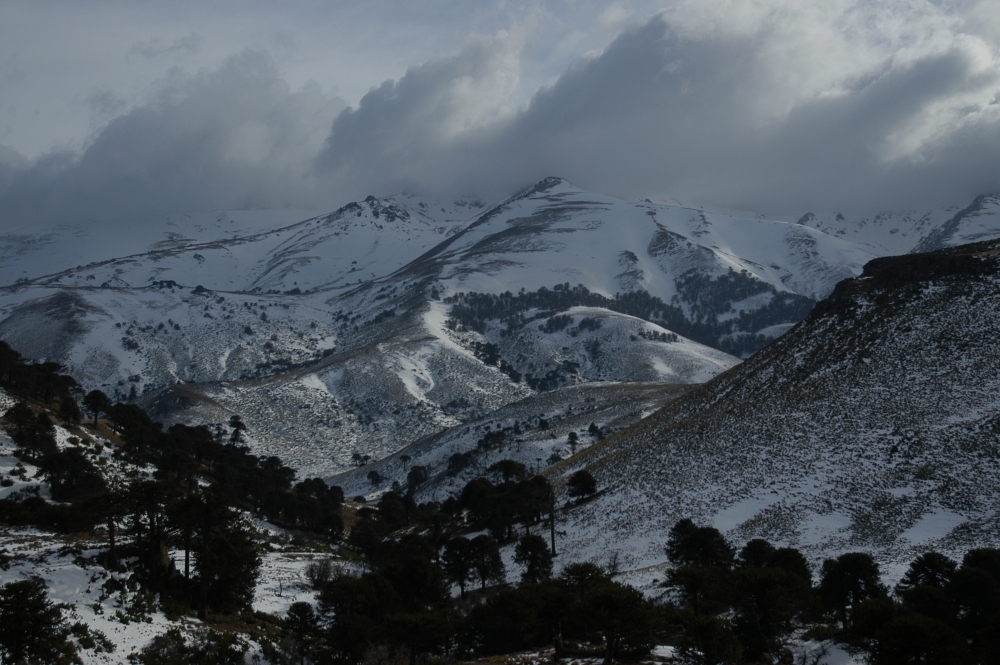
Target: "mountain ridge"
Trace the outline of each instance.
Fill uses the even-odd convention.
[[[931,253],[874,260],[860,277],[843,282],[804,321],[750,359],[676,399],[656,413],[551,469],[550,476],[564,479],[573,470],[589,468],[605,491],[602,496],[568,514],[563,527],[569,535],[561,547],[576,559],[596,559],[617,551],[626,566],[659,571],[666,562],[662,549],[671,525],[684,516],[717,526],[738,542],[760,537],[801,548],[811,558],[860,549],[874,552],[896,575],[904,562],[929,548],[953,553],[1000,542],[996,516],[1000,514],[1000,451],[995,440],[1000,428],[996,350],[990,336],[1000,323],[1000,241],[989,241]]]
[[[440,205],[411,194],[355,202],[328,213],[267,230],[263,214],[211,213],[171,221],[164,235],[149,228],[120,246],[146,245],[147,252],[109,259],[98,267],[65,265],[78,244],[88,257],[109,253],[105,236],[10,240],[0,271],[12,283],[27,264],[64,269],[0,288],[0,336],[28,357],[62,363],[89,388],[100,388],[116,399],[142,401],[166,421],[223,425],[234,412],[242,414],[260,451],[312,450],[302,467],[324,475],[347,469],[354,454],[382,457],[417,439],[544,390],[592,382],[702,382],[787,331],[843,278],[857,275],[878,250],[797,224],[640,202],[631,203],[584,191],[559,178],[549,178],[490,207],[473,200]],[[196,394],[204,398],[188,405],[182,397]],[[293,395],[310,395],[292,407]]]

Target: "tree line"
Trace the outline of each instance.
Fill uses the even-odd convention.
[[[317,602],[294,604],[283,618],[266,618],[271,629],[257,638],[271,663],[416,662],[428,656],[468,659],[549,647],[557,658],[597,657],[606,663],[642,659],[654,644],[674,645],[679,662],[707,665],[790,661],[790,638],[836,640],[876,665],[911,663],[996,663],[1000,648],[1000,551],[988,547],[968,551],[960,562],[931,551],[917,557],[893,591],[882,582],[879,567],[869,554],[855,551],[830,558],[814,571],[800,551],[755,538],[738,549],[716,529],[682,519],[671,530],[663,550],[671,565],[660,585],[663,596],[655,601],[617,580],[615,567],[568,561],[555,576],[557,500],[550,481],[512,460],[501,460],[443,502],[416,503],[413,493],[419,482],[383,494],[375,504],[362,504],[345,541],[342,491],[317,478],[295,482],[295,473],[277,458],[252,456],[244,440],[245,424],[234,416],[228,433],[178,424],[165,429],[134,404],[113,404],[92,392],[82,397],[95,425],[104,414],[116,458],[149,472],[120,478],[104,472],[96,445],[56,446],[52,419],[61,408],[55,396],[37,388],[7,411],[4,422],[23,460],[39,467],[51,486],[52,502],[26,490],[0,501],[0,522],[70,532],[90,530],[106,540],[98,561],[109,569],[127,571],[167,614],[249,615],[260,568],[260,540],[245,513],[272,521],[340,550],[341,560],[317,559],[307,571]],[[25,658],[77,663],[73,644],[100,641],[80,626],[67,626],[37,579],[0,586],[0,662],[19,662]],[[241,663],[247,645],[232,633],[205,631],[187,635],[175,630],[155,638],[137,657],[141,663]],[[567,487],[571,499],[585,500],[598,491],[594,477],[584,470],[571,475]],[[23,372],[39,384],[70,385],[51,367]],[[509,546],[519,582],[511,584],[502,548]],[[167,553],[171,547],[184,555],[176,564]],[[10,374],[10,365],[0,372],[0,385]]]
[[[275,457],[256,457],[245,444],[245,425],[237,415],[230,420],[231,433],[178,424],[165,429],[135,404],[115,403],[96,389],[84,396],[74,380],[61,374],[55,363],[29,363],[0,341],[0,385],[19,400],[3,414],[6,431],[17,446],[15,453],[23,462],[36,466],[50,487],[51,502],[40,496],[37,484],[0,499],[0,523],[36,527],[61,533],[91,532],[107,543],[97,560],[108,569],[129,574],[143,593],[158,595],[160,607],[170,614],[225,615],[250,612],[260,566],[260,536],[244,515],[248,513],[325,543],[339,543],[343,532],[341,489],[314,477],[294,484],[295,472]],[[99,416],[105,416],[103,436],[114,441],[111,453],[126,473],[108,473],[108,451],[78,427],[83,415],[75,401],[80,398],[94,419],[86,423],[97,432]],[[39,630],[48,631],[46,641],[60,644],[66,626],[39,621]],[[65,447],[57,445],[54,419],[76,434]],[[5,586],[7,593],[38,596],[38,579],[31,589]],[[5,488],[14,485],[13,475],[25,476],[23,463],[0,481]],[[183,564],[179,567],[167,553],[173,547],[183,552]],[[21,662],[21,658],[3,656],[6,643],[0,645],[0,662]]]
[[[573,318],[561,313],[575,306],[597,307],[639,318],[661,326],[695,341],[744,358],[771,340],[751,332],[777,324],[798,322],[806,316],[815,304],[813,299],[793,293],[778,293],[775,288],[743,272],[730,270],[727,274],[714,277],[690,273],[677,281],[678,296],[669,303],[643,290],[606,296],[591,292],[582,285],[558,284],[551,288],[541,287],[535,291],[506,292],[499,294],[460,292],[443,299],[451,307],[446,324],[453,329],[486,333],[488,322],[497,320],[502,326],[500,336],[511,334],[533,322],[543,320],[539,329],[549,334],[568,328]],[[765,293],[772,296],[768,303],[752,311],[739,311],[735,317],[719,317],[731,313],[731,304],[753,295]],[[583,318],[570,333],[574,336],[584,329],[595,330],[594,319]],[[681,305],[680,299],[689,305],[689,315]]]

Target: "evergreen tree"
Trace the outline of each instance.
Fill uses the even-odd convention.
[[[471,540],[472,569],[476,578],[480,582],[481,588],[485,589],[488,583],[500,584],[504,582],[506,575],[505,567],[496,541],[490,535],[482,534]]]
[[[233,613],[247,609],[252,601],[258,572],[261,562],[256,534],[250,525],[215,492],[211,489],[199,495],[200,519],[195,532],[195,545],[194,552],[198,572],[197,579],[199,591],[198,614],[204,621],[208,608],[221,613]]]
[[[106,489],[103,477],[90,461],[82,450],[74,447],[48,456],[45,461],[45,468],[50,485],[52,498],[57,501],[74,502],[87,499],[103,493]]]
[[[741,644],[726,621],[715,617],[705,616],[694,618],[687,622],[678,642],[678,655],[682,663],[693,665],[735,665],[741,662]]]
[[[0,589],[0,662],[14,664],[34,662],[59,664],[80,663],[76,647],[69,639],[70,632],[62,616],[62,611],[48,599],[44,582],[37,577],[4,584]]]
[[[504,485],[509,485],[513,480],[522,481],[526,477],[527,470],[524,464],[508,459],[503,459],[491,465],[488,469],[489,472],[498,474],[502,477]]]
[[[666,551],[668,557],[672,563],[679,565],[716,566],[728,569],[733,565],[735,551],[718,530],[711,527],[699,527],[689,519],[682,519],[670,530]]]
[[[938,665],[964,665],[971,662],[965,640],[960,634],[946,624],[930,618],[914,614],[901,616],[889,622],[879,631],[878,638],[869,660],[872,665],[906,665],[924,663]]]
[[[572,474],[569,479],[568,484],[568,492],[571,497],[580,498],[594,494],[597,489],[596,481],[593,476],[589,471],[582,469]]]
[[[98,424],[98,416],[102,413],[107,413],[111,406],[111,402],[105,393],[99,390],[95,389],[86,394],[83,401],[86,408],[92,415],[94,420],[93,426],[96,431]]]
[[[822,568],[822,577],[819,590],[822,601],[828,609],[836,611],[843,627],[848,628],[848,619],[847,608],[870,598],[884,597],[887,592],[880,580],[879,566],[868,553],[846,553],[835,559],[825,559]]]
[[[603,665],[610,665],[622,654],[626,653],[633,658],[647,655],[655,643],[653,634],[654,614],[652,606],[639,591],[631,587],[610,581],[597,587],[587,600],[595,623],[602,636],[605,647]]]
[[[957,563],[946,556],[932,551],[920,555],[910,565],[907,571],[895,588],[898,593],[902,594],[918,586],[929,586],[943,589],[948,585],[957,567]]]
[[[230,419],[229,424],[232,430],[229,440],[230,445],[238,445],[245,442],[245,438],[243,437],[243,433],[246,429],[246,426],[239,415],[233,415]]]
[[[473,549],[471,541],[464,537],[459,536],[451,539],[445,544],[444,553],[442,557],[442,564],[446,577],[452,582],[459,585],[461,596],[465,597],[465,587],[472,574],[473,562]]]
[[[411,468],[407,474],[407,490],[410,495],[419,488],[419,486],[428,480],[429,476],[427,468],[421,465],[416,465]]]
[[[4,413],[5,420],[15,428],[14,436],[16,442],[18,437],[23,436],[32,423],[34,418],[34,414],[24,402],[18,401]]]
[[[269,661],[275,665],[306,665],[318,662],[321,633],[319,619],[310,603],[300,601],[292,604],[287,611],[283,624],[288,636],[280,642],[277,649],[266,652]]]
[[[530,533],[520,539],[515,549],[514,561],[524,566],[524,570],[521,578],[523,583],[537,583],[552,576],[552,555],[544,538]]]

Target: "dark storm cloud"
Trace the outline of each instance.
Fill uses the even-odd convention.
[[[552,87],[539,91],[525,110],[472,130],[446,134],[450,111],[427,104],[491,58],[485,50],[464,53],[452,61],[413,70],[398,82],[373,90],[356,109],[341,113],[318,163],[341,174],[362,174],[373,181],[372,187],[481,192],[497,195],[550,174],[563,175],[583,187],[634,198],[650,195],[675,196],[687,201],[778,212],[803,209],[906,208],[966,202],[976,194],[1000,188],[1000,115],[989,91],[1000,90],[996,63],[983,63],[982,49],[963,40],[913,59],[887,57],[859,75],[853,72],[827,93],[799,96],[775,82],[774,63],[765,59],[767,44],[756,35],[716,34],[694,38],[674,30],[659,17],[621,36],[600,55],[567,71]],[[764,110],[770,97],[790,98],[788,111],[773,113]]]
[[[163,212],[244,207],[334,207],[355,198],[407,190],[438,195],[474,195],[494,200],[549,175],[560,175],[585,188],[626,198],[656,197],[786,215],[812,211],[909,209],[968,203],[977,194],[1000,190],[1000,67],[991,37],[961,32],[961,21],[941,19],[933,6],[916,18],[903,11],[872,17],[851,14],[868,5],[850,4],[818,19],[795,3],[774,0],[775,10],[765,3],[744,5],[761,10],[752,16],[728,17],[725,3],[713,5],[718,16],[698,14],[706,3],[685,5],[687,13],[665,13],[623,33],[598,55],[582,59],[519,107],[516,100],[527,48],[516,31],[472,40],[456,55],[434,59],[372,89],[353,109],[313,88],[291,91],[268,56],[248,51],[213,72],[177,77],[152,102],[114,118],[81,153],[53,152],[30,163],[9,150],[0,150],[0,221],[70,222],[91,219],[141,220]]]
[[[50,153],[26,168],[16,169],[0,199],[0,209],[6,221],[47,223],[105,219],[142,221],[148,216],[168,212],[222,208],[278,207],[308,204],[318,190],[308,169],[318,146],[342,104],[309,87],[293,93],[279,76],[269,58],[260,53],[247,52],[228,61],[219,71],[183,78],[163,87],[154,103],[113,119],[80,156],[66,151]]]

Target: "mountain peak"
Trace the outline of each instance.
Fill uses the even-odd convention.
[[[560,177],[550,176],[541,180],[514,198],[517,199],[526,198],[536,194],[551,192],[551,191],[560,186],[575,188],[570,182]]]

